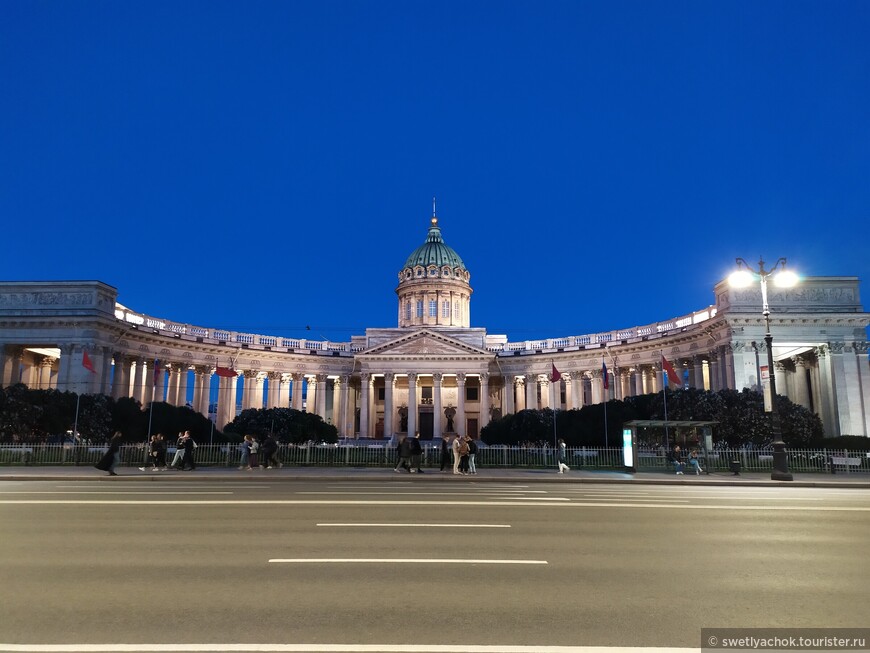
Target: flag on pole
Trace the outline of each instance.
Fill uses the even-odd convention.
[[[602,373],[603,387],[605,390],[609,389],[609,382],[608,371],[605,363],[602,359]]]
[[[216,367],[215,374],[220,377],[231,378],[237,376],[236,372],[233,368]]]
[[[86,350],[83,350],[82,365],[85,369],[89,370],[92,373],[97,373],[92,362],[88,355]]]
[[[552,365],[551,382],[557,382],[561,380],[561,375],[553,363]]]
[[[154,386],[158,385],[163,369],[161,366],[159,359],[155,359],[154,364]]]
[[[681,380],[679,376],[675,370],[672,364],[661,354],[661,362],[663,370],[666,372],[667,379],[672,383],[678,385],[682,385]]]

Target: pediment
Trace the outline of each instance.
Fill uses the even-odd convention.
[[[404,358],[409,357],[424,358],[428,357],[453,359],[460,358],[468,360],[490,359],[495,355],[485,350],[472,346],[455,339],[427,330],[422,330],[379,345],[358,355],[364,358]]]

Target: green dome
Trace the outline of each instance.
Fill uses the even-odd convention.
[[[452,269],[459,268],[468,271],[461,258],[452,248],[445,244],[441,236],[441,231],[437,224],[437,218],[433,218],[425,243],[419,247],[409,256],[402,269],[411,268],[419,265],[425,267],[432,265],[440,267],[448,266]]]

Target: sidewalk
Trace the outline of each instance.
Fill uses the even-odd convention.
[[[441,473],[436,469],[425,469],[423,474],[396,473],[390,467],[285,467],[280,469],[245,471],[223,467],[201,467],[192,472],[168,471],[157,472],[141,471],[135,467],[119,467],[117,476],[111,477],[103,472],[87,466],[0,466],[0,481],[103,481],[107,482],[152,481],[188,482],[207,481],[277,482],[290,481],[442,483],[579,483],[612,484],[735,486],[761,487],[770,486],[870,489],[870,474],[795,474],[792,482],[772,481],[769,473],[743,473],[738,477],[726,472],[699,475],[681,475],[660,471],[629,473],[610,471],[573,470],[559,475],[554,469],[521,469],[503,468],[481,469],[477,475],[457,476],[449,472]]]

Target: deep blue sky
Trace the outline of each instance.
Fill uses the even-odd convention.
[[[154,2],[6,0],[0,22],[0,211],[3,223],[0,280],[98,279],[119,288],[119,301],[138,311],[176,321],[270,334],[346,340],[368,327],[396,327],[396,276],[409,253],[424,241],[434,193],[445,241],[459,253],[473,274],[472,324],[517,340],[584,334],[665,320],[713,303],[712,286],[730,271],[734,258],[785,257],[805,275],[855,275],[870,280],[870,2],[503,2]]]

